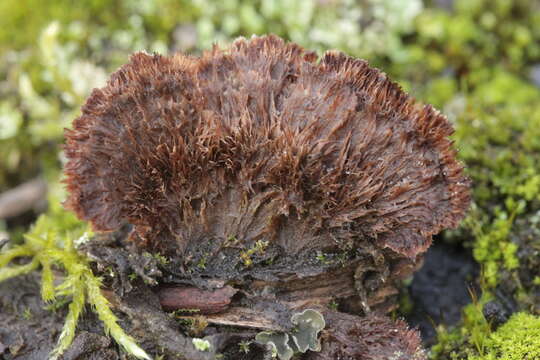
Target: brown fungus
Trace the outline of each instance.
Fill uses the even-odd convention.
[[[353,313],[387,312],[396,307],[396,285],[419,266],[422,255],[431,244],[432,236],[445,228],[455,227],[463,217],[470,201],[469,185],[449,138],[453,128],[444,116],[430,106],[420,104],[366,62],[335,51],[325,53],[321,58],[275,36],[236,40],[228,50],[215,47],[198,58],[177,54],[169,57],[137,53],[111,77],[104,88],[94,90],[70,130],[66,130],[66,182],[69,193],[66,205],[100,232],[117,230],[126,223],[134,226],[130,237],[139,248],[162,252],[170,259],[169,270],[186,282],[210,292],[228,282],[243,290],[244,301],[212,319],[216,323],[231,324],[231,311],[252,314],[257,307],[278,316],[264,321],[280,329],[287,326],[281,319],[291,318],[283,313],[338,302],[341,310]],[[325,333],[341,344],[361,335],[371,318],[352,317],[349,334]],[[416,353],[417,333],[408,333],[410,341],[403,341],[403,352]],[[382,335],[387,327],[397,326],[396,334],[409,331],[400,323],[379,326]],[[351,349],[351,359],[365,350]],[[276,302],[276,309],[260,305]],[[323,353],[331,348],[323,341]]]
[[[332,312],[326,312],[324,315],[329,327],[322,338],[323,347],[321,351],[309,353],[304,360],[395,360],[426,360],[426,354],[421,345],[421,340],[417,331],[408,329],[407,324],[402,320],[393,321],[388,318],[375,315],[369,315],[361,319],[347,314]]]
[[[227,50],[214,49],[198,59],[179,54],[168,57],[139,53],[112,75],[105,88],[94,90],[66,136],[66,182],[70,195],[66,204],[82,219],[90,221],[96,231],[116,230],[125,222],[134,224],[137,237],[147,246],[180,252],[190,243],[205,237],[223,241],[232,235],[245,244],[264,239],[280,246],[290,255],[302,251],[355,244],[358,239],[368,239],[379,248],[386,248],[410,258],[424,252],[431,243],[431,237],[442,229],[458,225],[469,202],[469,185],[448,138],[453,129],[445,117],[428,105],[421,106],[381,72],[369,67],[367,63],[334,51],[326,53],[318,62],[314,54],[274,36],[249,39],[239,39]]]

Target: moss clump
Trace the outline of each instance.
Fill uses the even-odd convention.
[[[497,359],[514,360],[534,360],[540,358],[540,317],[525,313],[516,313],[509,321],[494,332],[486,339],[485,349],[484,354],[471,356],[467,359],[471,360],[493,360]]]
[[[497,211],[496,218],[490,222],[484,224],[477,218],[478,212],[474,212],[468,219],[468,223],[475,238],[473,245],[473,253],[475,260],[482,264],[483,276],[485,281],[485,285],[489,288],[493,288],[497,286],[500,274],[502,269],[513,271],[519,267],[519,261],[516,255],[518,246],[509,240],[509,235],[513,224],[514,214],[508,216],[507,212],[503,211]]]
[[[141,359],[151,359],[136,343],[134,339],[127,335],[118,324],[117,319],[111,310],[108,301],[101,293],[101,279],[94,275],[86,258],[78,254],[75,248],[74,239],[88,237],[87,233],[63,231],[56,226],[59,221],[65,223],[65,218],[56,218],[46,215],[41,215],[29,233],[24,235],[24,243],[15,246],[0,253],[0,282],[18,276],[26,274],[41,267],[42,278],[41,285],[41,294],[44,302],[51,302],[60,297],[70,299],[67,316],[56,347],[51,354],[51,359],[56,359],[70,346],[75,336],[78,321],[85,308],[86,304],[90,305],[103,323],[106,331],[130,354]],[[66,273],[61,285],[54,286],[53,267],[63,269]],[[18,258],[27,258],[31,260],[24,265],[8,265]],[[80,224],[78,231],[85,228]]]
[[[452,12],[433,6],[427,8],[416,17],[414,35],[402,50],[400,60],[390,65],[393,73],[412,79],[415,85],[421,82],[432,83],[435,77],[444,73],[455,79],[467,78],[467,86],[475,86],[491,80],[493,68],[501,65],[514,74],[522,73],[526,66],[537,61],[540,51],[539,39],[540,35],[540,3],[527,0],[455,0]]]
[[[484,317],[482,311],[483,306],[493,298],[489,293],[484,293],[481,298],[477,298],[475,293],[471,292],[473,302],[463,308],[463,314],[461,326],[448,330],[443,325],[439,325],[437,329],[437,343],[431,348],[430,359],[435,360],[462,360],[478,354],[484,354],[486,346],[487,339],[491,332],[491,327]]]
[[[439,329],[438,342],[432,349],[430,358],[440,360],[493,360],[497,359],[512,360],[534,360],[540,358],[540,318],[536,316],[522,312],[514,314],[509,321],[493,332],[490,331],[490,326],[483,317],[478,304],[466,306],[464,326],[460,329],[455,329],[449,332]]]
[[[537,104],[540,97],[540,90],[528,81],[530,66],[538,60],[540,32],[538,4],[532,5],[530,1],[457,0],[452,12],[434,8],[426,9],[417,19],[416,39],[408,47],[407,67],[400,64],[391,65],[392,72],[411,79],[415,91],[420,92],[422,98],[442,108],[456,126],[455,139],[460,158],[467,164],[467,173],[473,179],[474,202],[470,216],[459,231],[445,234],[445,240],[462,241],[471,248],[475,259],[482,268],[482,284],[486,292],[501,293],[515,301],[520,309],[535,312],[540,305],[535,297],[539,288],[533,281],[539,275],[537,262],[540,239],[534,232],[540,201],[540,159],[537,154],[540,148],[540,110]],[[438,342],[432,349],[432,358],[440,360],[480,358],[489,352],[491,333],[490,328],[475,304],[464,308],[463,321],[457,328],[447,331],[440,327]]]
[[[490,69],[490,78],[476,85],[472,84],[469,76],[460,79],[464,85],[459,91],[456,79],[440,77],[437,83],[429,88],[431,100],[443,107],[445,112],[456,125],[455,139],[461,159],[467,164],[467,173],[472,178],[474,186],[474,203],[468,219],[465,223],[465,232],[454,233],[449,237],[465,239],[472,248],[475,259],[481,264],[488,289],[495,288],[503,277],[510,273],[516,276],[520,267],[519,254],[524,251],[521,242],[515,240],[513,235],[516,231],[515,223],[534,215],[540,206],[540,158],[536,155],[540,149],[540,111],[537,105],[537,100],[540,96],[540,90],[506,69],[496,67]]]
[[[493,73],[493,78],[471,92],[468,98],[455,99],[455,105],[462,100],[461,105],[453,107],[453,115],[457,124],[456,139],[462,159],[468,164],[468,172],[475,184],[474,191],[475,206],[467,224],[475,238],[472,244],[474,257],[482,265],[487,287],[492,288],[498,285],[502,271],[517,273],[520,264],[517,255],[519,250],[518,243],[511,241],[516,219],[526,218],[535,213],[540,204],[540,158],[536,155],[540,149],[540,110],[536,104],[540,94],[539,90],[507,72],[499,70]]]

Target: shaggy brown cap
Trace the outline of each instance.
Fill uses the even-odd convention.
[[[352,315],[326,311],[324,315],[327,326],[323,332],[322,339],[322,348],[320,352],[310,352],[305,356],[305,360],[326,360],[330,359],[351,360],[425,360],[427,356],[421,345],[421,339],[418,331],[409,329],[406,323],[401,320],[394,321],[387,317],[383,317],[373,314],[360,318]]]
[[[378,246],[411,258],[428,249],[433,234],[459,223],[469,203],[469,186],[448,136],[454,131],[446,118],[430,106],[421,106],[377,69],[370,68],[367,63],[334,51],[326,53],[318,62],[316,55],[273,35],[249,40],[239,39],[227,50],[215,48],[198,58],[177,54],[170,57],[137,53],[112,76],[104,88],[94,90],[70,130],[66,130],[66,181],[70,196],[65,204],[82,219],[90,221],[96,231],[112,231],[127,222],[135,225],[135,234],[146,246],[181,251],[190,242],[210,238],[222,241],[233,236],[247,244],[263,239],[281,245],[291,256],[301,251],[333,247],[354,246],[358,239],[368,239]]]

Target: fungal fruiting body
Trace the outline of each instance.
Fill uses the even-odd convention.
[[[435,233],[459,223],[469,203],[469,184],[448,138],[453,129],[445,117],[428,105],[422,106],[379,71],[358,60],[332,50],[321,57],[273,36],[237,40],[226,51],[215,47],[198,58],[177,54],[169,57],[137,53],[111,77],[104,88],[94,90],[70,130],[66,130],[66,182],[69,194],[66,206],[99,231],[113,231],[128,223],[133,226],[131,237],[138,247],[168,255],[186,277],[242,282],[247,273],[252,281],[243,283],[254,293],[261,294],[271,285],[275,298],[294,306],[343,300],[347,308],[368,312],[377,308],[384,313],[394,306],[395,282],[413,272]]]

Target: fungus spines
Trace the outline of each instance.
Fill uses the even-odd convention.
[[[469,186],[449,139],[452,127],[445,117],[429,106],[422,106],[379,71],[364,62],[334,51],[325,53],[319,61],[314,54],[274,36],[238,40],[226,51],[216,47],[197,58],[177,54],[169,57],[137,53],[113,75],[105,87],[94,91],[66,136],[66,183],[70,194],[66,206],[91,223],[96,231],[112,231],[127,223],[134,225],[133,237],[143,246],[179,253],[202,237],[225,241],[231,233],[247,245],[262,240],[278,244],[290,255],[331,247],[351,248],[368,239],[381,249],[388,248],[398,255],[413,259],[429,247],[432,235],[447,227],[455,227],[469,204]]]

